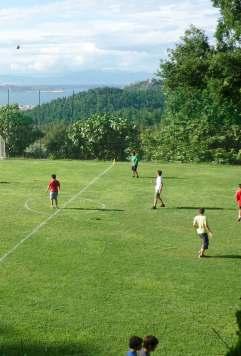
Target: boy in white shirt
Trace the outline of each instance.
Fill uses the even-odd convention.
[[[196,228],[197,233],[199,237],[200,237],[202,241],[201,248],[198,255],[199,258],[204,257],[205,257],[205,252],[208,248],[209,244],[209,236],[212,237],[212,233],[208,224],[206,216],[204,214],[205,210],[204,208],[200,208],[198,211],[199,215],[195,216],[193,223],[193,227]]]
[[[158,170],[157,172],[155,188],[154,203],[152,209],[156,209],[157,204],[158,200],[161,202],[161,207],[165,207],[165,205],[160,195],[161,195],[162,190],[163,186],[162,170]]]

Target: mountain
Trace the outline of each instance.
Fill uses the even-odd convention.
[[[160,85],[151,81],[146,81],[122,88],[107,87],[92,89],[78,93],[69,97],[60,98],[41,105],[28,112],[28,114],[32,116],[36,122],[43,123],[47,123],[59,121],[72,122],[78,120],[84,120],[96,113],[117,113],[122,116],[148,126],[152,125],[160,121],[163,110],[164,100]]]

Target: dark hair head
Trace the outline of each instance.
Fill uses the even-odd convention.
[[[136,151],[133,151],[133,155],[137,154],[136,153]]]
[[[200,214],[204,214],[205,210],[204,208],[199,208],[199,210],[198,210]]]
[[[143,347],[148,351],[154,351],[156,348],[159,342],[159,341],[156,337],[152,335],[149,335],[144,337]]]
[[[162,171],[161,170],[157,170],[158,175],[161,176],[162,175]]]
[[[54,179],[56,179],[56,174],[52,174],[51,177]]]
[[[239,184],[239,188],[241,188],[241,184]]]
[[[129,340],[129,348],[136,350],[140,350],[142,346],[143,340],[143,339],[137,336],[132,336]]]

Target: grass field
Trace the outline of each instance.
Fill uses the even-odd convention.
[[[236,222],[236,207],[234,203],[234,191],[241,180],[239,167],[225,166],[166,164],[141,164],[140,169],[141,179],[133,179],[130,175],[130,166],[125,163],[119,163],[102,175],[111,163],[67,161],[10,161],[0,161],[0,201],[1,207],[0,230],[1,234],[0,257],[0,281],[1,285],[0,302],[1,313],[0,328],[0,355],[61,355],[116,356],[126,354],[129,335],[155,334],[159,339],[160,344],[154,355],[176,356],[181,355],[226,355],[227,349],[216,333],[230,346],[237,343],[235,312],[240,309],[241,283],[241,225]],[[198,206],[204,206],[214,233],[209,252],[210,258],[198,259],[197,254],[200,243],[191,224]],[[157,168],[163,168],[165,183],[164,196],[166,208],[151,210],[153,195],[153,177]],[[57,173],[62,185],[59,211],[50,209],[46,187],[51,173]]]

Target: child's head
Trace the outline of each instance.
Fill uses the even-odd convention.
[[[161,176],[162,175],[162,171],[161,170],[157,170],[157,176]]]
[[[156,337],[152,335],[149,335],[144,337],[143,346],[146,350],[150,352],[155,350],[159,342],[159,341]]]
[[[203,215],[205,211],[205,209],[203,208],[199,208],[198,210],[199,214]]]
[[[56,174],[53,174],[51,175],[52,179],[56,179]]]
[[[241,190],[241,184],[238,185]]]
[[[129,340],[129,348],[134,350],[137,351],[141,349],[142,347],[143,339],[137,336],[132,336]]]

